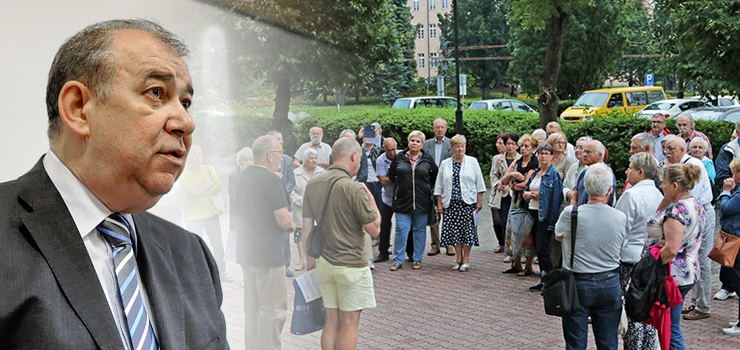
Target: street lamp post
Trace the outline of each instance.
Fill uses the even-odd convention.
[[[458,11],[457,0],[453,0],[453,13],[454,33],[454,37],[455,45],[454,52],[456,71],[456,81],[457,85],[456,92],[457,104],[457,108],[455,112],[455,130],[457,134],[463,134],[463,113],[461,108],[460,81],[459,51],[458,28]]]

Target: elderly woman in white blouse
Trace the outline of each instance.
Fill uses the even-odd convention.
[[[451,138],[450,143],[453,156],[441,162],[434,191],[437,201],[437,212],[443,215],[441,246],[454,246],[456,253],[456,263],[451,269],[463,272],[468,270],[470,266],[469,256],[473,245],[478,246],[479,244],[474,215],[482,209],[482,198],[486,188],[481,169],[476,158],[465,155],[466,147],[466,138],[460,134]]]
[[[301,166],[293,170],[295,177],[295,185],[294,189],[290,195],[292,204],[292,216],[296,229],[294,232],[294,242],[298,245],[299,257],[299,263],[295,268],[296,272],[305,269],[306,255],[306,244],[301,235],[302,219],[302,205],[304,192],[307,184],[314,176],[326,172],[323,168],[318,166],[318,152],[311,148],[309,148],[304,152]]]
[[[615,207],[627,216],[626,235],[622,248],[620,259],[620,286],[624,295],[628,285],[633,267],[642,257],[645,242],[647,238],[646,223],[649,217],[655,213],[663,197],[655,185],[653,178],[657,175],[658,165],[654,156],[646,152],[642,152],[631,155],[629,167],[626,171],[627,182],[632,186],[622,194]],[[625,350],[636,349],[653,349],[657,334],[655,328],[641,322],[629,322],[627,331],[623,336]]]

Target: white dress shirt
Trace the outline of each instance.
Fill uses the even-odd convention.
[[[632,187],[625,191],[618,201],[615,207],[626,215],[626,236],[624,240],[621,252],[621,262],[628,263],[636,263],[641,259],[645,242],[647,238],[646,223],[649,217],[655,214],[663,196],[656,187],[653,179],[644,179]]]
[[[127,350],[131,349],[129,331],[122,308],[117,284],[111,246],[99,233],[96,228],[102,221],[112,213],[91,191],[82,184],[51,150],[46,153],[43,161],[43,165],[52,182],[60,194],[72,217],[85,246],[102,287],[110,309],[117,326],[121,340]],[[144,304],[156,335],[156,328],[144,285],[141,280],[140,274],[137,274]],[[133,219],[130,214],[123,214],[131,227],[132,241],[136,247],[136,232]]]
[[[689,154],[685,154],[681,159],[681,163],[684,164],[688,163],[699,167],[701,171],[701,176],[700,180],[696,183],[693,189],[689,191],[689,194],[696,199],[703,205],[711,204],[713,198],[711,186],[709,178],[704,165],[701,160],[691,156]]]

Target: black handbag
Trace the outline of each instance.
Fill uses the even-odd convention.
[[[655,302],[665,297],[665,280],[667,276],[667,265],[663,265],[660,258],[655,258],[649,250],[633,268],[630,282],[625,294],[625,311],[630,320],[634,322],[641,322],[648,318]]]
[[[563,268],[550,271],[542,277],[542,282],[544,287],[541,293],[544,300],[545,313],[549,315],[562,317],[573,315],[580,307],[575,278],[574,273],[570,270]],[[571,229],[572,237],[571,241],[570,264],[572,270],[574,259],[574,252],[577,228],[577,206],[573,206],[571,214]]]
[[[315,222],[308,236],[306,243],[306,253],[310,256],[316,259],[320,257],[323,253],[324,239],[320,224],[322,223],[328,210],[329,201],[331,194],[333,188],[336,183],[344,177],[340,177],[332,183],[326,196],[326,200],[323,206],[324,210],[319,221]]]

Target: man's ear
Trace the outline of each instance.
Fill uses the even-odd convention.
[[[65,125],[69,129],[76,135],[81,138],[86,138],[89,134],[89,125],[86,104],[91,103],[92,93],[86,85],[78,81],[68,81],[61,89],[58,101],[60,118]]]

